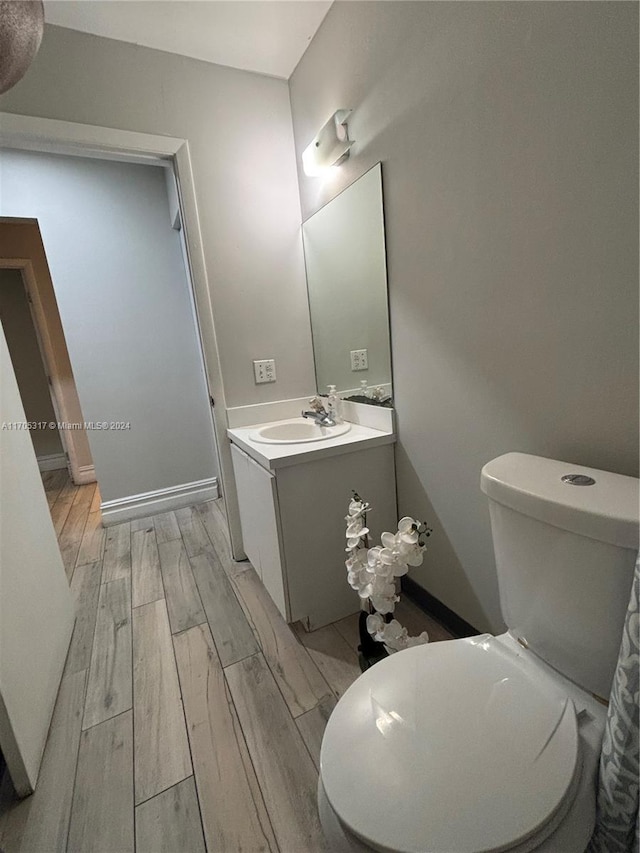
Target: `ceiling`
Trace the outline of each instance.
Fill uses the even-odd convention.
[[[48,23],[236,68],[286,79],[290,76],[331,6],[332,0],[73,0],[44,0],[45,19]]]

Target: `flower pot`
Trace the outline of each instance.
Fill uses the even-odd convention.
[[[388,653],[383,643],[377,641],[368,633],[366,624],[368,613],[364,610],[359,613],[359,633],[360,643],[358,647],[360,668],[363,673],[376,663],[388,656]]]

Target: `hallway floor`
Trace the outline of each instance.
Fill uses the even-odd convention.
[[[6,774],[0,789],[0,847],[4,853],[69,852],[80,853],[221,853],[269,851],[296,853],[325,850],[316,809],[316,784],[322,731],[336,701],[359,674],[357,654],[357,614],[311,633],[285,624],[250,564],[232,561],[223,502],[215,501],[106,528],[101,527],[97,486],[72,486],[64,472],[49,472],[43,478],[68,577],[77,602],[77,620],[56,705],[36,793],[22,802],[15,800]],[[396,609],[397,617],[413,634],[426,629],[434,641],[451,638],[447,631],[405,600]]]

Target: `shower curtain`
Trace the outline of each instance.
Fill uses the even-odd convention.
[[[619,658],[611,694],[600,762],[596,826],[586,853],[638,853],[639,847],[638,805],[639,801],[639,727],[640,635],[640,553],[636,563],[630,602],[626,616]]]

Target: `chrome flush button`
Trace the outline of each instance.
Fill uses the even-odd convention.
[[[587,486],[594,485],[596,481],[592,478],[586,475],[580,474],[567,474],[561,477],[562,482],[578,486]]]

